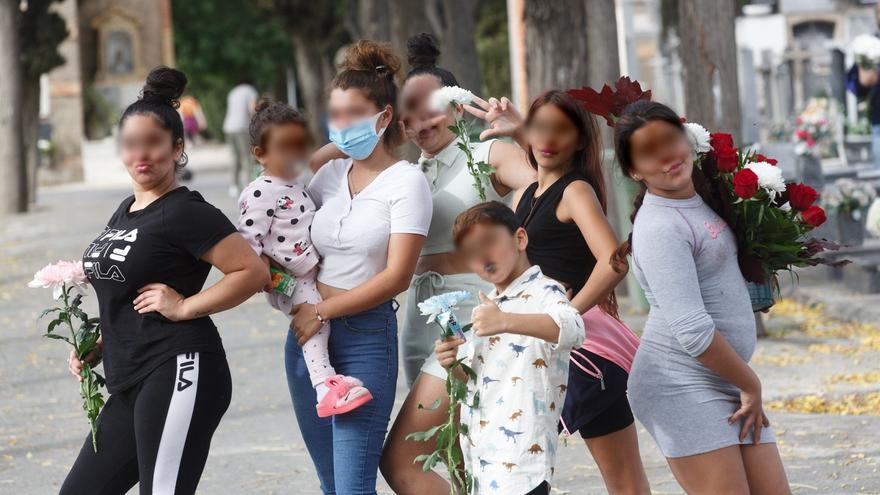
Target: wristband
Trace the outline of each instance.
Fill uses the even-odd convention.
[[[327,324],[328,320],[326,319],[319,313],[318,308],[318,304],[315,304],[314,309],[315,307],[315,314],[316,318],[319,322],[323,324]]]

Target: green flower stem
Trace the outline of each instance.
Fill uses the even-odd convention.
[[[471,148],[470,131],[468,124],[463,117],[458,117],[458,112],[455,104],[452,104],[455,117],[455,125],[448,128],[460,139],[459,148],[466,156],[468,170],[474,181],[474,186],[482,202],[486,200],[486,195],[483,178],[488,178],[492,171],[491,166],[483,162],[475,162]]]
[[[462,437],[469,441],[469,432],[466,425],[462,424],[458,416],[461,404],[465,404],[471,407],[477,407],[479,399],[475,395],[474,404],[466,404],[467,392],[467,382],[476,377],[473,371],[459,359],[456,359],[447,370],[446,387],[449,398],[449,403],[445,422],[426,431],[410,433],[406,438],[417,441],[428,441],[434,438],[436,447],[432,453],[417,456],[412,462],[423,462],[422,468],[425,472],[430,470],[440,461],[446,464],[450,485],[450,495],[456,495],[469,493],[473,483],[473,478],[464,465],[459,442]],[[441,326],[441,338],[445,339],[451,337],[454,333],[448,328]],[[425,409],[436,410],[442,401],[438,398],[432,407],[426,408],[420,404],[418,409]],[[463,373],[467,378],[463,381],[458,377],[459,373]]]
[[[103,380],[99,379],[89,363],[84,360],[87,354],[93,350],[94,345],[89,349],[82,348],[82,342],[78,341],[77,335],[72,323],[72,315],[76,312],[85,323],[89,320],[83,313],[74,311],[70,301],[69,293],[73,288],[64,284],[62,292],[64,305],[64,320],[67,324],[71,334],[70,342],[78,359],[82,360],[80,391],[83,402],[83,409],[86,411],[92,436],[93,451],[98,453],[97,440],[97,418],[104,403],[103,398],[99,390]]]

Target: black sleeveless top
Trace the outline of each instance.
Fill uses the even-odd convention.
[[[528,236],[527,255],[530,262],[539,266],[544,274],[570,286],[574,295],[581,290],[596,264],[596,260],[589,248],[579,228],[574,222],[564,223],[557,218],[556,211],[567,186],[574,181],[588,181],[585,177],[576,172],[570,172],[556,181],[537,198],[534,195],[538,187],[537,181],[525,190],[515,212],[520,225],[526,229]]]

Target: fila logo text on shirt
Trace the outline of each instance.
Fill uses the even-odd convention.
[[[125,278],[118,264],[124,263],[131,250],[133,244],[137,239],[138,229],[133,229],[129,231],[122,229],[112,229],[108,227],[87,249],[84,256],[84,271],[89,278],[101,280],[111,280],[125,283]]]

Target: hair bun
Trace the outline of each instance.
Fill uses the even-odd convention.
[[[365,72],[373,72],[381,76],[392,78],[396,75],[400,68],[401,64],[399,57],[394,54],[393,50],[389,44],[385,43],[368,40],[359,40],[348,48],[346,52],[345,58],[339,68],[344,71],[351,70]]]
[[[407,60],[409,64],[413,69],[422,68],[431,68],[436,67],[438,59],[441,53],[437,45],[437,41],[433,35],[424,32],[413,36],[407,40]]]
[[[148,75],[145,84],[142,89],[141,96],[141,100],[155,102],[167,105],[173,108],[178,108],[180,103],[179,99],[182,95],[188,81],[186,76],[182,71],[163,66],[154,68]]]
[[[261,97],[257,102],[254,109],[255,114],[267,109],[273,104],[273,100],[267,97]]]

